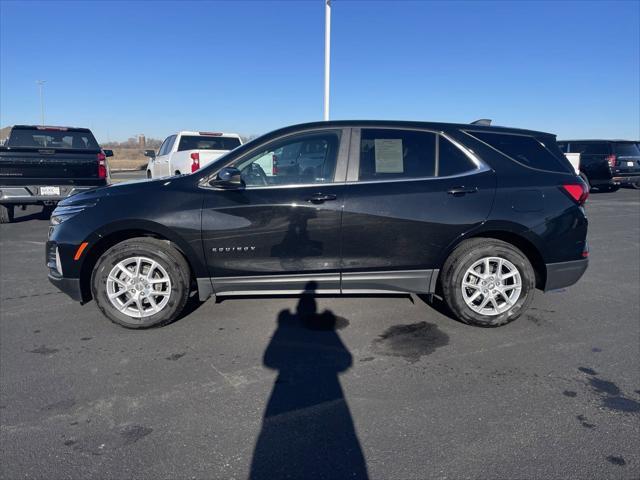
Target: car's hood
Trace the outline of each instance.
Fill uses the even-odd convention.
[[[154,191],[170,188],[173,183],[181,177],[167,177],[153,180],[137,180],[119,183],[97,188],[71,196],[61,201],[58,205],[63,206],[80,205],[84,203],[93,203],[107,197],[127,195],[137,195],[144,194],[153,195]]]

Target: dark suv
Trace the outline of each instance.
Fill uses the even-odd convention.
[[[564,140],[557,143],[562,153],[580,153],[580,175],[590,187],[608,191],[615,191],[621,186],[630,186],[640,189],[640,142],[636,141],[612,140]]]
[[[370,294],[396,292],[441,295],[454,314],[464,322],[484,326],[498,326],[514,320],[530,305],[535,287],[547,291],[575,284],[587,268],[587,220],[582,206],[588,194],[586,186],[557,147],[555,136],[540,132],[476,125],[385,121],[334,121],[299,125],[280,129],[243,145],[194,174],[96,189],[62,201],[54,212],[46,252],[50,280],[77,301],[85,302],[93,298],[106,316],[120,325],[135,328],[164,324],[177,318],[195,289],[201,301],[213,295],[336,294]],[[277,168],[265,171],[257,161],[271,155]],[[314,152],[314,162],[304,160],[311,144]]]

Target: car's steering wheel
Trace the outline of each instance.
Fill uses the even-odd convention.
[[[255,163],[251,163],[241,170],[241,174],[247,185],[268,185],[267,176],[263,169],[259,164]]]

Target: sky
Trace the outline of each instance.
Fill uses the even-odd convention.
[[[295,1],[18,1],[0,0],[0,126],[40,123],[40,107],[37,80],[44,79],[45,124],[91,127],[100,142],[123,140],[141,133],[158,139],[180,130],[230,131],[246,135],[259,134],[290,124],[323,119],[324,7],[323,0]],[[640,138],[640,1],[531,2],[517,1],[332,1],[331,95],[331,119],[397,119],[467,123],[479,118],[492,118],[495,124],[553,132],[562,138]]]

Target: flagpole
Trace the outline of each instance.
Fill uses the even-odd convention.
[[[330,84],[329,86],[330,78],[330,40],[331,18],[331,0],[325,0],[325,48],[324,71],[324,101],[323,118],[325,121],[329,120],[329,102]]]

